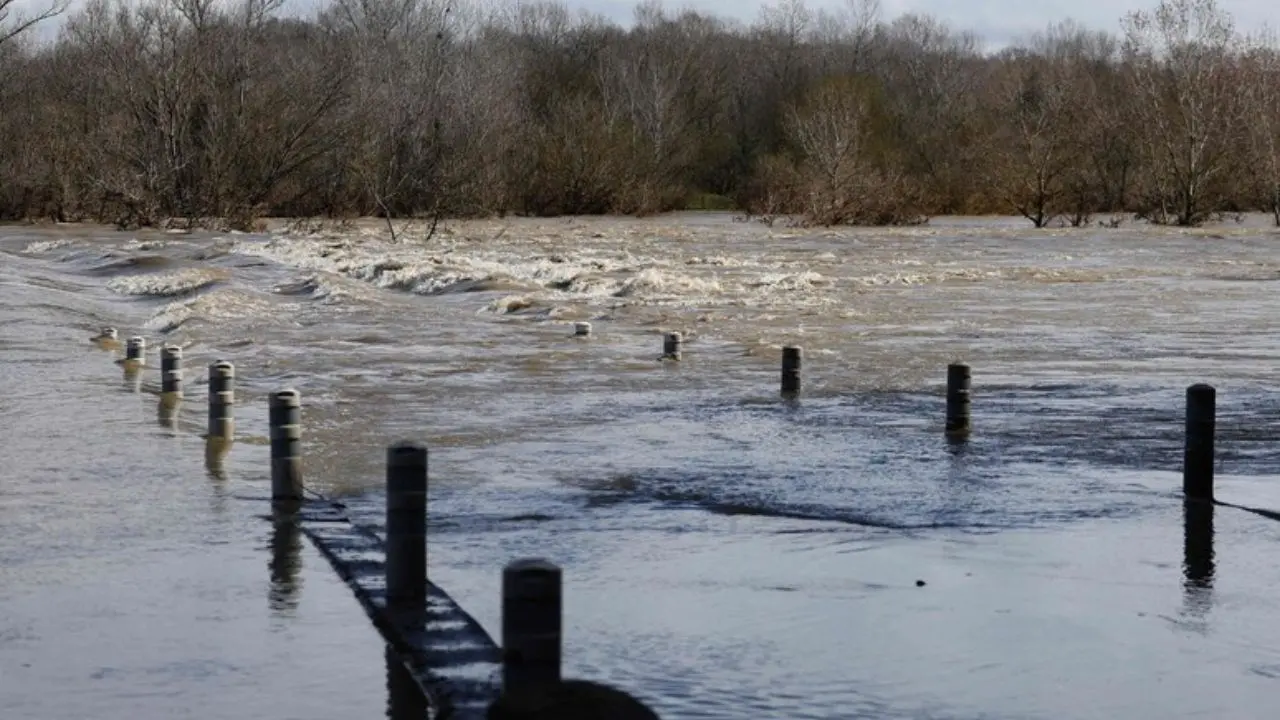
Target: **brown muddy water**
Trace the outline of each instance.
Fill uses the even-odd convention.
[[[1143,227],[1033,231],[1015,219],[938,220],[923,228],[797,232],[701,213],[650,219],[511,220],[453,224],[435,237],[390,244],[377,224],[305,234],[281,229],[269,235],[127,234],[77,227],[0,229],[0,407],[5,465],[0,491],[0,700],[8,716],[371,717],[387,706],[382,646],[346,592],[307,546],[287,604],[271,581],[272,529],[259,516],[266,487],[265,394],[290,385],[304,393],[308,484],[348,501],[364,523],[379,525],[382,448],[400,438],[422,439],[431,447],[431,573],[496,635],[500,567],[515,556],[544,555],[566,568],[566,673],[620,685],[671,718],[1269,718],[1280,686],[1280,523],[1228,507],[1186,524],[1179,492],[1183,390],[1196,381],[1219,388],[1219,497],[1280,509],[1280,397],[1275,359],[1280,352],[1280,236],[1258,219],[1190,231]],[[162,341],[185,346],[189,397],[178,432],[158,425],[154,397],[126,386],[110,356],[86,341],[103,324],[148,337],[152,366]],[[206,472],[200,439],[203,366],[222,357],[238,364],[240,434],[219,479]],[[961,447],[943,442],[941,385],[954,358],[974,365],[974,439]],[[794,404],[777,398],[779,347],[805,347],[805,397]],[[686,333],[685,360],[658,362],[666,330]],[[593,323],[591,338],[569,337],[580,320]]]

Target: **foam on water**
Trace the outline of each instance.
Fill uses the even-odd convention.
[[[56,238],[31,241],[21,251],[27,254],[37,255],[50,253],[55,250],[75,244],[76,240],[69,238]]]
[[[302,275],[283,283],[277,284],[272,291],[279,295],[309,298],[330,305],[340,305],[353,302],[365,302],[376,301],[377,295],[367,284],[354,281],[344,276],[326,272],[313,272]]]
[[[225,288],[211,291],[194,297],[173,301],[158,309],[142,326],[149,331],[167,334],[185,326],[190,322],[197,321],[215,325],[232,321],[266,317],[272,313],[281,312],[280,306],[271,302],[260,293],[237,288]]]
[[[171,297],[191,294],[226,280],[229,274],[220,269],[197,268],[189,268],[169,272],[113,277],[106,285],[108,289],[123,295],[166,297]]]

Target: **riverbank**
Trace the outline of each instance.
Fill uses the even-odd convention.
[[[1085,234],[1143,230],[1157,234],[1183,234],[1212,236],[1239,231],[1279,230],[1272,214],[1261,212],[1230,213],[1192,227],[1155,224],[1129,213],[1101,213],[1079,228],[1062,220],[1037,229],[1023,216],[994,214],[933,216],[918,225],[868,226],[844,225],[805,228],[798,225],[798,218],[785,215],[754,215],[732,208],[708,208],[665,212],[645,216],[609,215],[520,216],[468,218],[402,218],[389,221],[380,217],[327,218],[323,217],[262,217],[253,221],[252,227],[228,229],[226,220],[205,219],[202,224],[191,226],[183,218],[171,218],[164,226],[136,228],[132,231],[146,233],[170,233],[247,232],[302,235],[358,232],[389,237],[393,227],[398,240],[413,242],[445,234],[483,229],[493,231],[525,225],[571,226],[580,225],[699,223],[731,221],[740,226],[765,228],[782,232],[799,232],[829,235],[844,233],[929,234],[932,228],[958,229],[965,228],[1007,229],[1034,234],[1066,233]],[[0,227],[71,228],[89,230],[116,231],[112,226],[89,222],[57,223],[45,219],[26,222],[0,222]]]

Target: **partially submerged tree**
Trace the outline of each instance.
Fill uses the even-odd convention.
[[[1004,118],[994,140],[993,154],[999,159],[993,182],[1017,212],[1031,221],[1036,228],[1042,228],[1063,212],[1067,190],[1065,179],[1068,167],[1074,162],[1070,125],[1072,121],[1069,77],[1062,68],[1041,55],[1015,51],[1007,54],[994,79],[997,101],[995,108]]]
[[[882,90],[874,80],[854,77],[832,78],[818,87],[787,113],[786,130],[795,152],[794,166],[780,166],[777,171],[787,173],[792,205],[802,212],[802,221],[809,224],[827,225],[846,224],[900,224],[917,222],[921,219],[911,200],[907,187],[894,169],[887,141],[889,121]]]
[[[449,121],[445,87],[450,49],[455,41],[449,5],[443,0],[337,0],[324,16],[327,28],[344,38],[351,50],[354,84],[354,101],[348,106],[344,121],[349,148],[347,171],[360,184],[385,221],[393,240],[398,237],[395,218],[425,215],[434,218],[429,235],[450,201],[446,198],[444,128]]]
[[[1252,181],[1257,204],[1271,213],[1275,225],[1280,226],[1280,42],[1272,31],[1264,30],[1251,40],[1251,44],[1242,61],[1242,87],[1245,116],[1243,125],[1246,129],[1245,157],[1237,159],[1237,163],[1248,169],[1248,174]]]
[[[1133,127],[1144,153],[1147,182],[1143,212],[1153,222],[1197,225],[1224,206],[1223,177],[1240,136],[1242,104],[1232,52],[1238,47],[1232,19],[1218,7],[1215,0],[1163,0],[1154,10],[1128,13],[1123,22],[1125,34],[1124,48],[1133,99],[1131,107]]]

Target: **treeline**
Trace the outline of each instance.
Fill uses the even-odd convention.
[[[842,13],[813,12],[799,0],[779,0],[749,26],[645,2],[629,29],[546,2],[460,4],[446,0],[331,0],[310,18],[285,17],[279,0],[91,0],[64,19],[55,40],[37,44],[32,33],[10,37],[0,0],[0,217],[108,221],[128,227],[181,220],[249,228],[256,217],[438,217],[502,214],[641,214],[681,208],[732,207],[767,216],[794,215],[813,225],[914,223],[935,214],[1020,213],[1039,226],[1061,219],[1076,225],[1129,212],[1159,223],[1195,224],[1221,213],[1264,209],[1280,221],[1280,43],[1267,36],[1243,36],[1213,0],[1173,0],[1123,16],[1119,35],[1062,22],[998,52],[985,51],[979,38],[918,14],[884,20],[872,1],[852,0]]]

